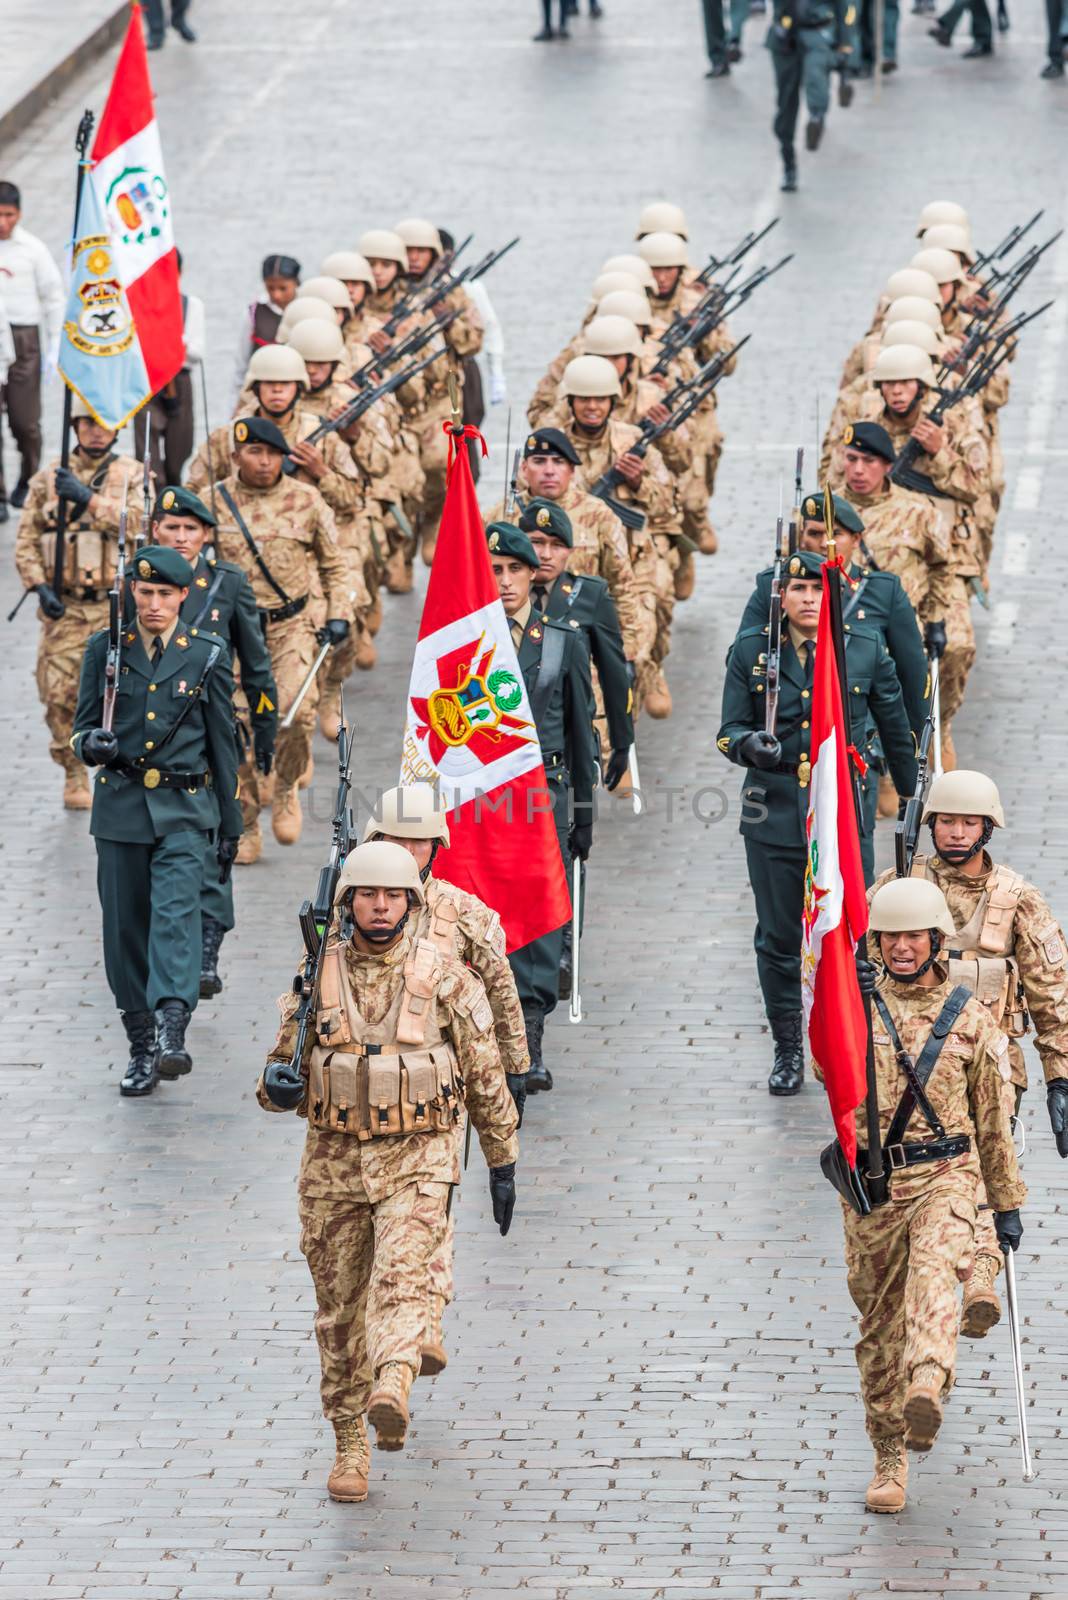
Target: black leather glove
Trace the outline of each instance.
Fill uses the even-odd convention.
[[[502,1237],[508,1235],[515,1203],[515,1162],[489,1170],[490,1189],[494,1222],[498,1225]]]
[[[926,651],[930,656],[940,660],[944,654],[947,643],[945,621],[928,621],[924,629],[924,643]]]
[[[739,743],[738,750],[745,764],[762,770],[767,770],[779,764],[781,757],[781,744],[775,736],[764,730],[760,730],[747,734]]]
[[[609,792],[613,791],[618,785],[628,770],[629,760],[629,752],[625,749],[612,750],[605,768],[604,777],[605,786]]]
[[[267,1064],[263,1077],[264,1092],[271,1103],[283,1109],[295,1109],[303,1098],[306,1088],[306,1081],[300,1071],[292,1063],[283,1061],[272,1061]]]
[[[522,1127],[525,1104],[527,1096],[526,1089],[526,1075],[506,1073],[507,1086],[516,1108],[518,1115],[518,1128]]]
[[[274,731],[269,728],[256,728],[253,733],[253,742],[256,768],[265,776],[269,775],[273,764],[274,750]]]
[[[1059,1155],[1063,1158],[1068,1158],[1068,1079],[1060,1078],[1049,1081],[1047,1088],[1047,1104],[1051,1125]]]
[[[96,728],[89,731],[82,739],[80,749],[83,762],[89,766],[100,766],[109,764],[118,755],[118,740],[114,732],[101,728]]]
[[[584,861],[588,859],[592,846],[593,834],[592,823],[574,823],[569,833],[569,846],[572,856]]]
[[[227,837],[220,837],[217,842],[216,849],[216,858],[220,869],[219,876],[219,885],[225,884],[230,878],[240,842],[239,838]]]
[[[55,473],[55,487],[58,495],[81,510],[87,507],[93,495],[93,491],[90,486],[81,482],[68,468],[57,467]]]
[[[1014,1252],[1018,1249],[1022,1238],[1023,1230],[1019,1210],[1015,1209],[1002,1212],[994,1212],[994,1225],[999,1245],[1003,1253]]]
[[[869,997],[873,994],[876,986],[877,972],[875,965],[859,955],[856,959],[856,970],[859,989],[862,996]]]
[[[49,620],[59,620],[65,613],[65,605],[50,585],[43,583],[36,586],[36,593],[38,597],[41,609]]]
[[[344,619],[329,619],[319,634],[320,643],[328,642],[333,646],[337,646],[344,642],[350,631],[350,623]]]

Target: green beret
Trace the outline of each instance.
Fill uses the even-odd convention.
[[[573,530],[570,518],[562,507],[542,497],[536,497],[528,502],[519,519],[519,529],[528,534],[538,531],[560,540],[569,548],[573,548]]]
[[[579,466],[579,457],[573,445],[561,430],[551,427],[543,427],[532,431],[525,443],[523,454],[525,459],[535,455],[555,455],[575,466]]]
[[[132,559],[129,574],[132,578],[150,582],[169,584],[179,587],[190,587],[194,580],[194,572],[189,562],[176,550],[165,547],[148,545],[137,551]]]
[[[265,444],[287,456],[292,452],[283,434],[276,424],[264,417],[251,416],[238,419],[234,425],[234,441],[236,446],[252,443],[260,443]]]
[[[503,521],[489,523],[486,530],[488,549],[492,555],[508,556],[522,561],[536,571],[541,563],[527,535],[514,525]]]
[[[186,488],[175,485],[167,485],[158,496],[153,513],[153,521],[167,514],[192,516],[210,528],[217,526],[217,520],[203,503],[198,496]]]
[[[864,523],[855,508],[843,497],[834,494],[833,499],[834,520],[846,530],[856,535],[862,534],[864,530]],[[822,522],[824,517],[824,496],[822,490],[805,497],[802,503],[802,513],[805,520]]]
[[[800,549],[789,556],[783,581],[793,578],[820,578],[825,562],[825,557],[819,552]]]

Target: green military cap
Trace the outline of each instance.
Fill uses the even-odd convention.
[[[863,534],[865,524],[855,509],[844,497],[832,496],[835,521],[848,531],[856,535]],[[824,513],[824,498],[823,491],[806,496],[802,504],[802,513],[805,520],[823,521]]]
[[[234,425],[234,441],[237,446],[252,443],[263,443],[279,451],[284,455],[291,454],[290,448],[283,434],[276,424],[263,417],[253,416],[238,419]]]
[[[165,547],[148,545],[136,552],[132,562],[131,575],[134,579],[183,587],[190,587],[194,580],[194,572],[189,562],[176,550]]]
[[[520,516],[519,529],[528,534],[538,531],[560,540],[570,549],[574,544],[572,523],[567,513],[558,505],[542,497],[530,499]]]
[[[819,552],[800,549],[789,557],[786,567],[785,577],[787,581],[791,578],[820,578],[826,558]]]
[[[522,561],[536,571],[541,563],[527,535],[516,526],[504,521],[498,521],[489,524],[486,529],[488,549],[492,555],[509,556]]]
[[[843,445],[861,453],[879,457],[893,464],[897,460],[894,447],[888,431],[878,423],[863,421],[855,424],[847,424],[842,436]]]
[[[153,521],[167,514],[192,516],[209,527],[217,527],[217,520],[196,494],[185,488],[175,485],[166,485],[158,496],[153,513]]]

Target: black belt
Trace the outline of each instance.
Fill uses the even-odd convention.
[[[106,770],[117,772],[123,776],[141,783],[144,788],[184,789],[193,792],[202,787],[211,787],[211,774],[172,771],[125,762],[112,762]]]
[[[961,1134],[935,1138],[919,1142],[894,1144],[883,1147],[883,1153],[892,1172],[927,1162],[947,1160],[969,1153],[971,1146],[970,1136]],[[867,1150],[858,1150],[857,1161],[858,1169],[864,1169],[867,1159]]]
[[[281,622],[301,613],[307,605],[310,597],[306,594],[275,609],[260,608],[260,615],[268,623]]]

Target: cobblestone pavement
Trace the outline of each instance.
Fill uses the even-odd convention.
[[[977,71],[927,42],[922,21],[905,16],[901,74],[832,120],[798,197],[780,201],[770,132],[770,72],[751,22],[748,58],[727,84],[705,84],[695,5],[611,0],[598,32],[583,18],[571,46],[530,46],[534,7],[324,0],[292,29],[292,6],[199,6],[203,43],[154,57],[165,147],[192,287],[209,300],[214,416],[222,416],[236,322],[265,249],[292,249],[310,266],[371,223],[426,210],[489,243],[524,234],[491,286],[509,337],[509,375],[517,408],[580,314],[588,281],[609,250],[626,248],[639,203],[666,192],[694,218],[697,250],[722,247],[781,208],[777,244],[797,257],[742,323],[755,338],[722,400],[728,445],[715,512],[723,544],[679,618],[670,665],[676,715],[639,733],[649,810],[639,821],[610,804],[591,865],[585,1024],[548,1030],[557,1089],[533,1104],[524,1134],[517,1219],[507,1242],[492,1230],[484,1175],[473,1162],[460,1206],[459,1298],[448,1319],[449,1370],[416,1390],[411,1448],[380,1463],[365,1507],[335,1507],[324,1496],[331,1444],[318,1412],[310,1285],[297,1245],[293,1183],[301,1130],[257,1112],[250,1095],[296,949],[294,913],[319,868],[331,790],[328,747],[320,741],[311,825],[299,846],[239,873],[239,931],[224,947],[225,995],[196,1013],[194,1076],[143,1103],[119,1101],[120,1035],[102,976],[92,854],[83,818],[64,814],[31,681],[35,625],[26,609],[9,632],[0,730],[7,772],[3,970],[11,1002],[2,1041],[4,1517],[0,1526],[0,1594],[27,1600],[468,1596],[761,1600],[986,1595],[1068,1597],[1063,1183],[1039,1092],[1028,1097],[1030,1191],[1020,1277],[1037,1482],[1020,1484],[1007,1336],[962,1350],[958,1386],[937,1450],[914,1469],[910,1509],[898,1520],[864,1514],[868,1470],[835,1203],[815,1164],[830,1122],[815,1084],[793,1103],[768,1100],[768,1049],[751,960],[751,911],[736,827],[737,778],[714,749],[723,656],[751,577],[769,550],[779,479],[832,404],[838,368],[886,273],[906,260],[918,205],[936,195],[963,200],[983,241],[1040,206],[1063,219],[1068,98],[1036,79],[1043,41],[1034,8]],[[996,773],[1010,814],[1005,853],[1068,913],[1068,861],[1061,796],[1068,760],[1063,595],[1068,248],[1060,247],[1027,298],[1062,297],[1020,356],[1005,432],[1009,486],[971,696],[957,726],[959,755]],[[359,781],[366,790],[394,779],[418,596],[388,602],[379,671],[354,685]],[[82,103],[100,103],[101,68],[16,145],[7,173],[25,186],[27,222],[57,245],[69,223],[69,140]]]

